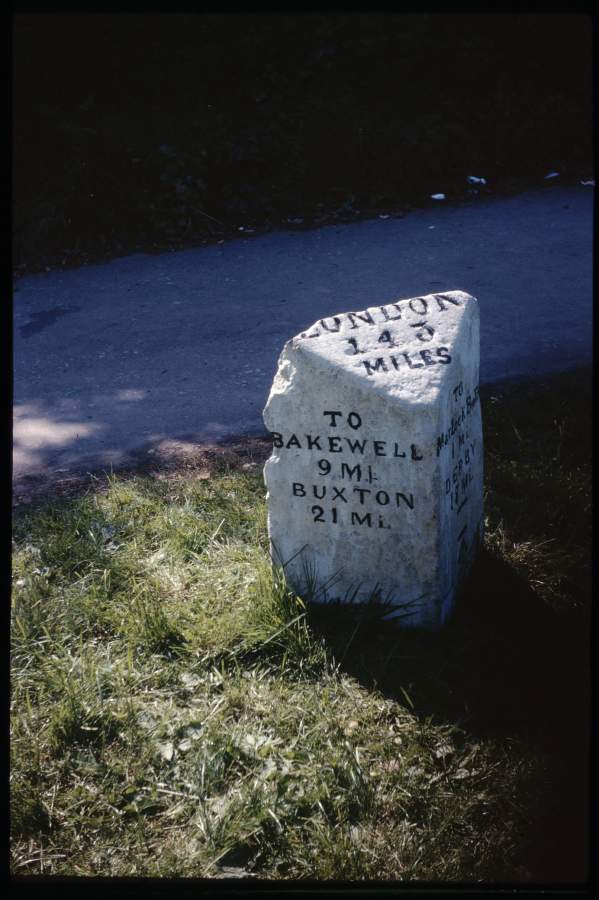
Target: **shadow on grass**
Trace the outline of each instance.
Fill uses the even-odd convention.
[[[558,613],[545,605],[530,588],[525,579],[503,560],[485,549],[480,555],[459,598],[453,619],[439,632],[397,628],[381,620],[381,612],[369,607],[312,606],[310,615],[313,628],[323,635],[343,669],[365,685],[405,704],[408,697],[418,715],[456,724],[479,736],[522,735],[555,741],[561,732],[588,728],[588,612],[579,609]]]
[[[438,633],[398,629],[381,622],[380,612],[321,607],[311,609],[312,627],[324,636],[344,671],[370,689],[374,688],[405,706],[410,705],[418,718],[460,727],[472,739],[492,739],[507,747],[515,742],[522,752],[536,759],[534,773],[526,783],[526,794],[514,800],[521,805],[529,822],[524,846],[519,847],[523,863],[539,883],[580,883],[588,877],[590,683],[589,660],[589,610],[578,607],[558,614],[539,599],[518,571],[486,549],[480,555],[458,599],[454,618]]]

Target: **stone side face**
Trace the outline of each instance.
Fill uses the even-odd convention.
[[[316,601],[389,602],[389,616],[405,627],[439,628],[451,613],[457,589],[473,561],[482,538],[483,458],[481,414],[478,393],[479,353],[479,313],[477,300],[466,293],[456,292],[406,299],[322,320],[285,344],[264,414],[264,421],[273,438],[273,452],[263,471],[268,492],[268,524],[273,560],[284,568],[287,581],[300,595]]]

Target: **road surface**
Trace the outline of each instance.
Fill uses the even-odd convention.
[[[377,219],[300,231],[284,231],[188,250],[156,255],[137,254],[92,266],[25,277],[18,282],[14,296],[14,482],[117,467],[148,452],[264,433],[261,415],[284,342],[320,318],[417,295],[460,288],[479,298],[481,314],[481,383],[555,372],[591,363],[593,188],[555,186],[506,198],[480,199],[466,206],[437,205],[399,218]]]

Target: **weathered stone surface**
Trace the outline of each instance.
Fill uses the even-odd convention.
[[[457,589],[481,542],[483,523],[483,450],[479,394],[479,311],[476,299],[460,290],[391,302],[321,320],[285,344],[264,413],[264,423],[273,436],[273,453],[263,470],[268,491],[268,524],[273,560],[284,568],[287,581],[300,595],[316,601],[337,600],[365,602],[373,598],[391,604],[389,616],[405,626],[434,628],[441,625],[451,613]]]

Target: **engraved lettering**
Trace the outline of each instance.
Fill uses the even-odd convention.
[[[392,303],[391,306],[393,306],[397,312],[397,315],[393,316],[389,315],[386,305],[379,307],[384,317],[385,321],[392,321],[397,320],[402,318],[400,306],[396,303]]]
[[[332,497],[332,502],[338,498],[342,500],[343,502],[347,503],[348,501],[345,496],[345,492],[346,488],[338,488],[333,485],[332,489],[334,493]]]
[[[357,449],[362,454],[364,454],[364,449],[368,441],[365,439],[361,441],[359,440],[353,440],[347,437],[345,439],[348,445],[351,452],[355,453]]]
[[[376,359],[375,363],[366,360],[362,361],[366,369],[368,375],[374,375],[376,371],[382,370],[387,373],[388,369],[382,356]]]
[[[354,355],[360,354],[366,352],[365,350],[361,350],[358,346],[357,341],[355,338],[346,338],[347,342],[354,348]]]
[[[359,324],[356,323],[356,318],[367,324],[374,325],[375,323],[373,319],[371,314],[367,311],[362,311],[364,312],[348,313],[347,316],[351,323],[352,329],[359,327]]]
[[[420,355],[423,360],[427,366],[435,365],[437,363],[432,359],[430,350],[424,349],[420,351]]]
[[[422,341],[431,341],[435,333],[434,329],[430,326],[424,322],[420,322],[409,325],[411,326],[409,327],[421,329],[416,334],[417,338]]]
[[[313,522],[324,522],[324,509],[317,505],[311,507],[311,511],[314,517]]]
[[[323,458],[323,459],[318,460],[317,464],[320,470],[320,474],[324,475],[328,475],[330,472],[332,467],[329,460]]]
[[[393,347],[397,346],[391,335],[389,330],[384,330],[380,335],[378,339],[378,343],[385,343],[389,344],[389,346]]]
[[[428,302],[423,298],[414,298],[409,301],[409,306],[412,311],[418,314],[423,315],[427,314],[428,308]]]
[[[413,363],[408,353],[402,353],[403,356],[411,369],[418,368],[423,368],[424,366],[423,362],[419,363]]]
[[[442,294],[436,294],[435,297],[440,311],[445,311],[447,308],[446,304],[449,303],[453,304],[455,306],[460,306],[462,305],[461,301],[457,298]]]
[[[360,525],[367,524],[370,528],[372,524],[371,517],[371,513],[367,513],[360,517],[359,513],[353,511],[351,515],[351,523]]]

